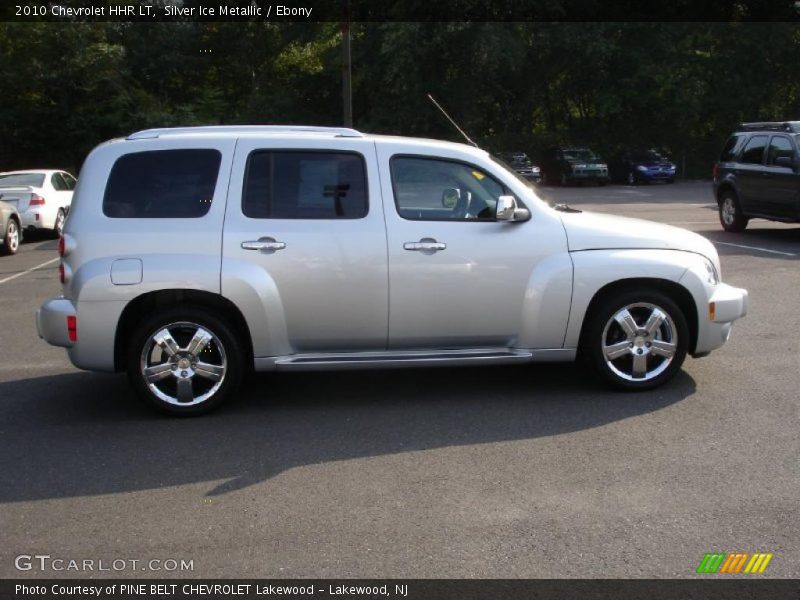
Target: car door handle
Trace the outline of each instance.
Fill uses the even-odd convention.
[[[425,251],[434,252],[444,250],[446,249],[446,244],[432,240],[422,240],[418,242],[406,242],[403,246],[405,250],[414,251]]]
[[[254,250],[272,252],[286,248],[286,243],[278,241],[272,238],[266,237],[255,241],[245,241],[241,243],[242,249],[249,250]]]

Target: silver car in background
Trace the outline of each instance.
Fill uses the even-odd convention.
[[[60,247],[63,295],[46,302],[35,315],[41,338],[66,349],[77,368],[101,371],[126,371],[138,394],[158,407],[180,416],[208,411],[233,392],[247,371],[291,371],[570,361],[580,355],[601,379],[620,389],[646,390],[667,382],[680,368],[687,354],[702,357],[727,341],[734,321],[747,313],[747,291],[721,283],[719,256],[710,241],[689,231],[656,223],[549,207],[524,180],[478,148],[443,141],[362,134],[352,129],[268,126],[150,129],[98,146],[85,161]]]

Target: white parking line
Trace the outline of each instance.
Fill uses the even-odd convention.
[[[61,259],[57,257],[33,267],[27,270],[5,278],[0,280],[0,284],[2,284],[15,279],[22,276],[46,266]]]
[[[753,250],[774,254],[786,256],[797,256],[797,254],[758,247],[744,245],[724,242],[714,242],[715,244],[724,245]]]

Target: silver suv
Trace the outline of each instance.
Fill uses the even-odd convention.
[[[571,361],[579,352],[602,378],[622,389],[650,389],[667,381],[680,367],[686,355],[703,356],[728,340],[733,322],[747,313],[747,292],[719,282],[719,256],[710,242],[692,232],[654,223],[554,208],[541,201],[523,179],[477,148],[442,141],[366,135],[350,129],[256,126],[148,130],[98,146],[85,161],[60,246],[63,296],[47,301],[35,315],[40,336],[52,344],[66,347],[73,365],[88,370],[125,371],[141,396],[173,414],[206,412],[231,394],[247,371],[296,370]]]

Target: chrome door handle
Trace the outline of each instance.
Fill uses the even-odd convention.
[[[285,249],[286,244],[267,237],[268,238],[261,238],[255,241],[245,241],[241,243],[242,249],[249,250],[255,250],[273,252],[279,250]]]
[[[414,251],[427,251],[434,252],[444,250],[446,249],[446,244],[434,240],[430,241],[426,240],[422,240],[418,242],[406,242],[403,246],[405,250]]]

